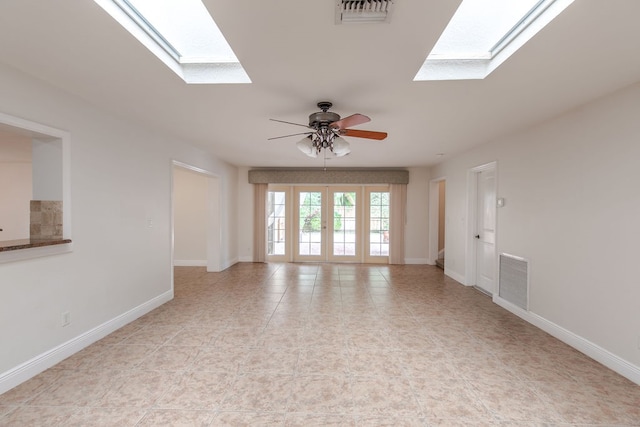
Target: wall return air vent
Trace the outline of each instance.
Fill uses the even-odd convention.
[[[336,7],[336,24],[380,23],[389,22],[395,0],[337,0]]]
[[[529,263],[526,259],[512,255],[500,253],[499,274],[499,296],[503,299],[525,310],[528,310],[529,296]]]

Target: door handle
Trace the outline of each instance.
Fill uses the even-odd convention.
[[[474,236],[476,239],[480,239],[480,235],[478,234]]]

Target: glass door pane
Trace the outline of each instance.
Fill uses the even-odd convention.
[[[282,256],[286,254],[286,193],[283,191],[269,191],[267,197],[267,255],[274,256]]]
[[[333,190],[333,204],[332,208],[333,212],[332,249],[331,255],[334,257],[355,257],[360,251],[358,250],[357,215],[357,191],[337,191]]]
[[[297,255],[302,256],[309,256],[320,257],[324,255],[323,244],[324,241],[323,236],[326,226],[323,222],[323,191],[298,191],[298,247]]]
[[[389,191],[373,191],[369,193],[369,240],[368,257],[375,257],[382,256],[387,257],[389,254]]]

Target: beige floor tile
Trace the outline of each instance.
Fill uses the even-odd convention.
[[[288,401],[292,391],[294,377],[290,375],[256,373],[256,374],[251,373],[238,376],[232,385],[221,407],[225,411],[243,411],[266,412],[281,412],[286,411]]]
[[[304,332],[304,328],[293,328],[287,327],[278,329],[266,327],[262,334],[259,337],[256,343],[256,347],[267,348],[296,348],[300,347],[302,338]]]
[[[263,427],[282,426],[284,423],[285,413],[266,413],[243,411],[245,412],[234,412],[224,411],[216,414],[211,425],[217,427]]]
[[[136,426],[139,427],[154,427],[161,426],[184,427],[209,427],[214,417],[214,412],[204,411],[172,409],[155,409],[148,412]]]
[[[482,423],[489,422],[498,422],[484,405],[483,405],[474,389],[465,380],[433,381],[421,378],[415,378],[411,380],[412,388],[424,414],[427,419],[444,419],[463,420],[463,422],[478,422]]]
[[[7,415],[11,412],[15,411],[18,407],[19,406],[14,405],[10,405],[0,404],[0,420],[2,420],[2,416],[3,417]]]
[[[143,328],[132,334],[121,342],[121,344],[130,345],[153,345],[158,346],[164,344],[182,330],[183,326],[176,324],[172,325],[164,325],[160,326],[156,325],[150,326],[146,326]],[[169,316],[169,318],[173,318],[173,316]]]
[[[445,382],[451,379],[461,379],[460,374],[451,360],[450,354],[444,351],[434,350],[426,351],[409,351],[397,352],[397,356],[405,374],[410,378],[422,378],[427,379],[433,382]]]
[[[299,353],[299,349],[295,347],[278,347],[274,348],[268,347],[258,347],[250,350],[240,366],[239,370],[241,374],[248,373],[269,373],[291,375],[295,373],[298,361]]]
[[[60,376],[62,372],[57,369],[49,369],[36,376],[1,395],[0,396],[0,405],[18,405],[29,401],[44,391],[51,387]]]
[[[123,373],[121,377],[100,400],[99,405],[105,407],[113,407],[118,408],[135,407],[144,408],[153,406],[158,400],[162,396],[166,393],[176,384],[180,377],[180,375],[173,372],[159,371],[153,371],[133,370]]]
[[[65,427],[84,427],[88,426],[111,427],[118,427],[137,426],[139,421],[144,417],[146,411],[142,409],[134,408],[118,407],[120,408],[84,408],[74,413],[69,419],[64,421],[62,425]]]
[[[375,349],[386,349],[390,350],[395,348],[392,343],[392,337],[384,331],[369,329],[350,329],[346,334],[347,344],[350,350]]]
[[[0,397],[0,426],[113,425],[293,426],[464,426],[535,427],[640,426],[640,387],[494,304],[488,297],[449,278],[434,266],[397,265],[240,263],[220,273],[208,273],[202,267],[176,267],[174,299]]]
[[[326,414],[306,413],[308,414],[290,413],[286,417],[284,425],[288,427],[322,427],[326,426],[328,427],[332,426],[339,427],[355,427],[357,424],[354,416],[350,415]]]
[[[344,332],[342,326],[330,326],[324,327],[313,324],[308,327],[304,332],[300,340],[301,347],[311,348],[318,347],[326,347],[345,348],[347,344],[347,340]]]
[[[260,338],[267,323],[261,326],[251,326],[235,327],[235,325],[220,332],[220,333],[210,345],[217,347],[237,346],[244,347],[248,347],[257,345]]]
[[[400,377],[354,377],[352,380],[352,387],[354,399],[354,411],[359,414],[376,415],[398,415],[418,417],[422,417],[423,413],[420,408],[408,380]]]
[[[319,413],[327,413],[350,414],[353,409],[353,399],[350,382],[348,376],[304,375],[300,375],[295,378],[293,390],[288,406],[288,410],[292,412]]]
[[[375,377],[379,376],[386,377],[398,377],[404,375],[403,365],[401,362],[399,352],[385,349],[380,350],[370,349],[351,349],[347,352],[349,359],[349,369],[353,376],[357,376],[366,377],[370,376]]]
[[[113,370],[124,369],[132,369],[139,365],[143,360],[158,348],[154,345],[127,345],[117,344],[119,345],[106,346],[97,354],[88,361],[86,361],[78,368],[88,370],[100,370],[109,369]]]
[[[523,381],[503,381],[487,379],[480,381],[472,381],[471,385],[481,403],[498,419],[502,421],[522,422],[557,423],[565,421],[562,416],[553,409],[548,407],[548,402],[540,398],[533,387]]]
[[[187,346],[161,346],[142,360],[135,368],[145,370],[180,371],[189,369],[194,361],[198,353],[198,348]]]
[[[157,408],[170,409],[181,409],[214,410],[219,408],[221,403],[231,387],[233,383],[235,376],[230,374],[214,372],[201,372],[200,371],[186,373],[162,396],[158,400],[156,404]]]
[[[637,410],[622,404],[618,401],[612,400],[610,395],[601,388],[583,383],[573,386],[566,383],[556,383],[534,382],[537,394],[567,422],[575,424],[628,425],[640,425],[640,418],[635,417]]]
[[[307,347],[300,350],[297,368],[298,375],[309,375],[313,374],[322,375],[344,375],[348,374],[350,370],[349,365],[349,360],[346,351],[340,347]]]
[[[385,416],[363,415],[357,418],[357,423],[358,427],[421,427],[426,426],[426,421],[420,417],[400,416]]]
[[[98,406],[101,400],[112,387],[115,386],[121,375],[121,371],[92,371],[77,370],[73,371],[63,371],[51,387],[38,395],[27,404],[37,406],[73,406],[77,407],[86,406]]]
[[[166,345],[171,346],[195,346],[195,347],[207,345],[213,341],[219,335],[220,331],[224,326],[218,324],[218,326],[212,326],[207,323],[207,327],[189,327],[180,331],[166,342]]]
[[[199,348],[191,367],[192,371],[209,372],[218,372],[230,374],[236,374],[239,370],[245,359],[252,349],[251,347],[243,347],[228,345],[223,346],[217,346],[203,347]]]
[[[14,410],[0,419],[0,424],[4,427],[48,427],[65,425],[78,409],[73,407],[59,406],[26,406],[19,407]]]

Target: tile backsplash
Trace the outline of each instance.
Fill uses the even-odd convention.
[[[62,201],[30,200],[30,239],[62,239],[63,235],[63,208]]]

